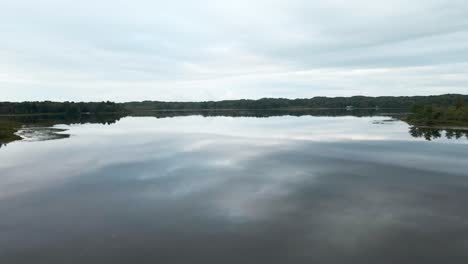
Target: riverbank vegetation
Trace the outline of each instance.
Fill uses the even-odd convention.
[[[417,126],[445,126],[464,127],[468,127],[468,108],[465,104],[465,102],[463,99],[459,99],[453,106],[445,107],[430,105],[417,105],[412,108],[412,113],[407,117],[406,121],[411,124]]]
[[[17,136],[15,133],[21,128],[21,124],[13,121],[4,120],[0,120],[0,145],[8,143],[17,140],[21,139],[21,137]]]

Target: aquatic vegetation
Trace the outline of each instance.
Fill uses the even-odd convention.
[[[16,140],[20,140],[22,138],[21,137],[15,134],[21,127],[21,124],[13,121],[0,120],[0,143],[3,144],[11,142]]]

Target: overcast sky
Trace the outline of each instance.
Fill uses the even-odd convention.
[[[0,0],[0,101],[37,100],[175,100],[179,101],[274,97],[298,98],[319,96],[384,95],[419,95],[453,93],[468,93],[468,0],[238,0],[234,1],[202,0],[194,1],[168,0]]]

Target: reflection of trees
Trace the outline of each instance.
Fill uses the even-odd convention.
[[[115,123],[125,115],[107,114],[93,114],[71,115],[63,115],[59,114],[57,115],[31,115],[15,116],[7,117],[8,120],[17,122],[23,125],[46,126],[51,126],[59,124],[63,124],[67,125],[74,124],[83,124],[90,123],[107,124],[107,125]]]
[[[446,137],[449,139],[456,138],[454,139],[459,139],[465,135],[467,138],[468,140],[468,131],[454,130],[446,130]]]
[[[459,139],[463,137],[464,135],[468,140],[468,131],[464,130],[445,129],[441,129],[425,127],[421,127],[411,126],[409,132],[413,137],[418,138],[424,138],[429,141],[436,139],[441,138],[443,134],[443,132],[445,132],[444,134],[447,139]]]
[[[328,117],[351,116],[362,117],[375,116],[379,116],[383,115],[397,118],[401,116],[397,110],[395,114],[383,113],[381,111],[374,109],[358,109],[351,111],[347,111],[343,109],[281,109],[259,110],[240,109],[234,110],[230,109],[228,110],[203,110],[194,111],[186,110],[163,110],[149,111],[133,112],[130,116],[152,116],[158,118],[166,118],[182,116],[192,116],[215,117],[219,116],[226,117],[248,117],[263,118],[279,116],[311,116]]]

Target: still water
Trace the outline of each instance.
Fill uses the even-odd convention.
[[[396,121],[387,116],[361,117],[279,116],[263,118],[182,116],[166,118],[142,117],[126,117],[112,124],[55,125],[57,133],[67,135],[55,140],[14,142],[0,148],[0,263],[256,263],[468,263],[468,139],[463,133],[414,131],[401,121]]]

